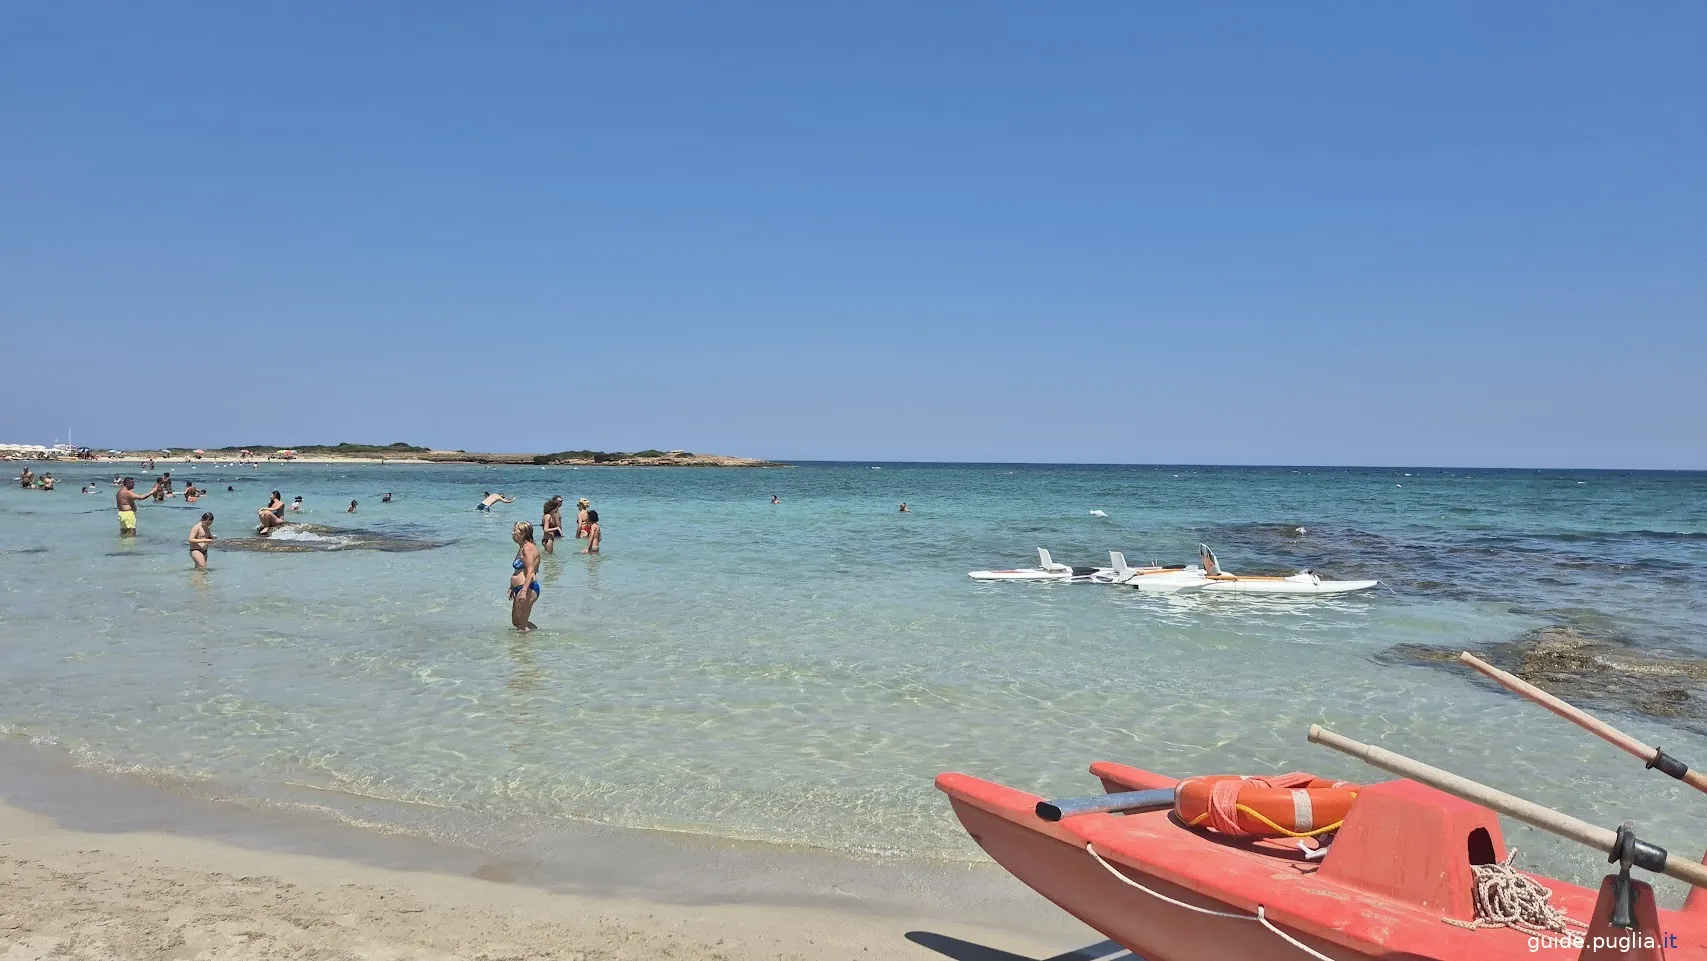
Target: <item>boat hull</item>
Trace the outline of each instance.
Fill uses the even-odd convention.
[[[1262,961],[1307,957],[1277,932],[1335,961],[1368,958],[1408,961],[1513,961],[1538,955],[1530,935],[1508,928],[1469,929],[1445,922],[1474,918],[1472,865],[1505,857],[1497,818],[1492,812],[1409,781],[1365,786],[1325,858],[1315,862],[1281,843],[1230,840],[1182,826],[1166,812],[1085,815],[1048,823],[1036,816],[1037,796],[953,772],[936,779],[968,832],[994,860],[1052,902],[1147,961]],[[1660,911],[1648,886],[1635,881],[1637,911],[1648,929],[1673,939],[1667,951],[1635,952],[1548,947],[1546,957],[1603,960],[1707,958],[1707,911]],[[1584,937],[1610,934],[1611,887],[1595,892],[1551,878],[1537,878],[1553,892],[1552,905],[1595,926]],[[1177,783],[1165,776],[1101,762],[1093,768],[1109,791],[1149,790]],[[1259,909],[1273,929],[1254,919]]]

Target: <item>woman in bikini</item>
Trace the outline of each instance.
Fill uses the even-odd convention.
[[[285,503],[280,492],[276,490],[271,493],[271,499],[268,505],[258,511],[259,523],[257,534],[266,535],[274,528],[284,525],[283,514],[285,510]]]
[[[587,554],[596,554],[600,553],[602,542],[602,536],[599,521],[598,512],[589,508],[586,512],[586,519],[588,544],[581,552]]]
[[[544,503],[542,518],[542,540],[543,548],[546,553],[553,553],[555,541],[561,539],[563,533],[561,523],[561,510],[564,499],[560,496],[555,496]]]
[[[578,500],[577,519],[577,540],[583,539],[588,536],[588,523],[587,519],[590,503],[588,499],[582,497]]]
[[[519,548],[513,562],[508,595],[512,604],[512,624],[518,631],[525,632],[537,629],[530,619],[531,610],[541,594],[538,576],[540,564],[540,550],[534,543],[533,526],[526,521],[516,522],[511,537]]]
[[[196,570],[206,570],[207,566],[208,552],[215,538],[211,530],[215,515],[209,511],[202,515],[200,520],[191,530],[188,537],[191,559]]]

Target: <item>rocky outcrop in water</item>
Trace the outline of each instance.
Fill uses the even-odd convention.
[[[1638,651],[1627,641],[1611,635],[1599,635],[1570,626],[1550,626],[1530,632],[1510,642],[1488,645],[1471,653],[1574,704],[1586,707],[1596,705],[1672,719],[1707,723],[1707,660]],[[1375,656],[1378,661],[1392,664],[1429,665],[1447,668],[1468,682],[1491,683],[1456,661],[1461,649],[1402,643]],[[1701,729],[1705,726],[1697,722],[1688,726]]]
[[[342,529],[319,525],[290,523],[266,536],[257,535],[217,540],[215,550],[293,553],[351,550],[369,550],[385,552],[407,552],[429,550],[444,546],[444,542],[411,538],[403,535],[362,529]]]

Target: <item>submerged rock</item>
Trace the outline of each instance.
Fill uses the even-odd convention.
[[[413,538],[402,535],[362,529],[343,529],[311,524],[288,523],[267,534],[228,539],[222,538],[216,543],[216,549],[227,550],[292,553],[349,550],[371,550],[385,552],[403,552],[429,550],[444,546],[444,542]]]
[[[1554,625],[1535,630],[1509,642],[1486,646],[1471,653],[1578,706],[1598,705],[1665,718],[1707,722],[1707,660],[1638,651],[1626,639],[1568,625]],[[1471,669],[1455,663],[1461,649],[1402,643],[1375,656],[1381,663],[1444,666],[1467,681],[1492,684]]]

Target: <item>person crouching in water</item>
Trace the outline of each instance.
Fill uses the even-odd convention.
[[[516,522],[511,536],[518,548],[512,567],[508,595],[512,605],[512,624],[518,631],[527,632],[537,628],[530,620],[531,610],[541,594],[538,578],[540,563],[540,550],[534,543],[533,526],[526,521]]]
[[[188,538],[191,559],[196,570],[207,570],[208,552],[215,537],[211,530],[215,517],[212,512],[204,512],[199,522],[191,528]]]
[[[275,490],[271,494],[270,504],[258,511],[259,526],[256,534],[264,535],[269,534],[271,530],[284,524],[283,515],[285,508],[285,503],[279,491]]]

